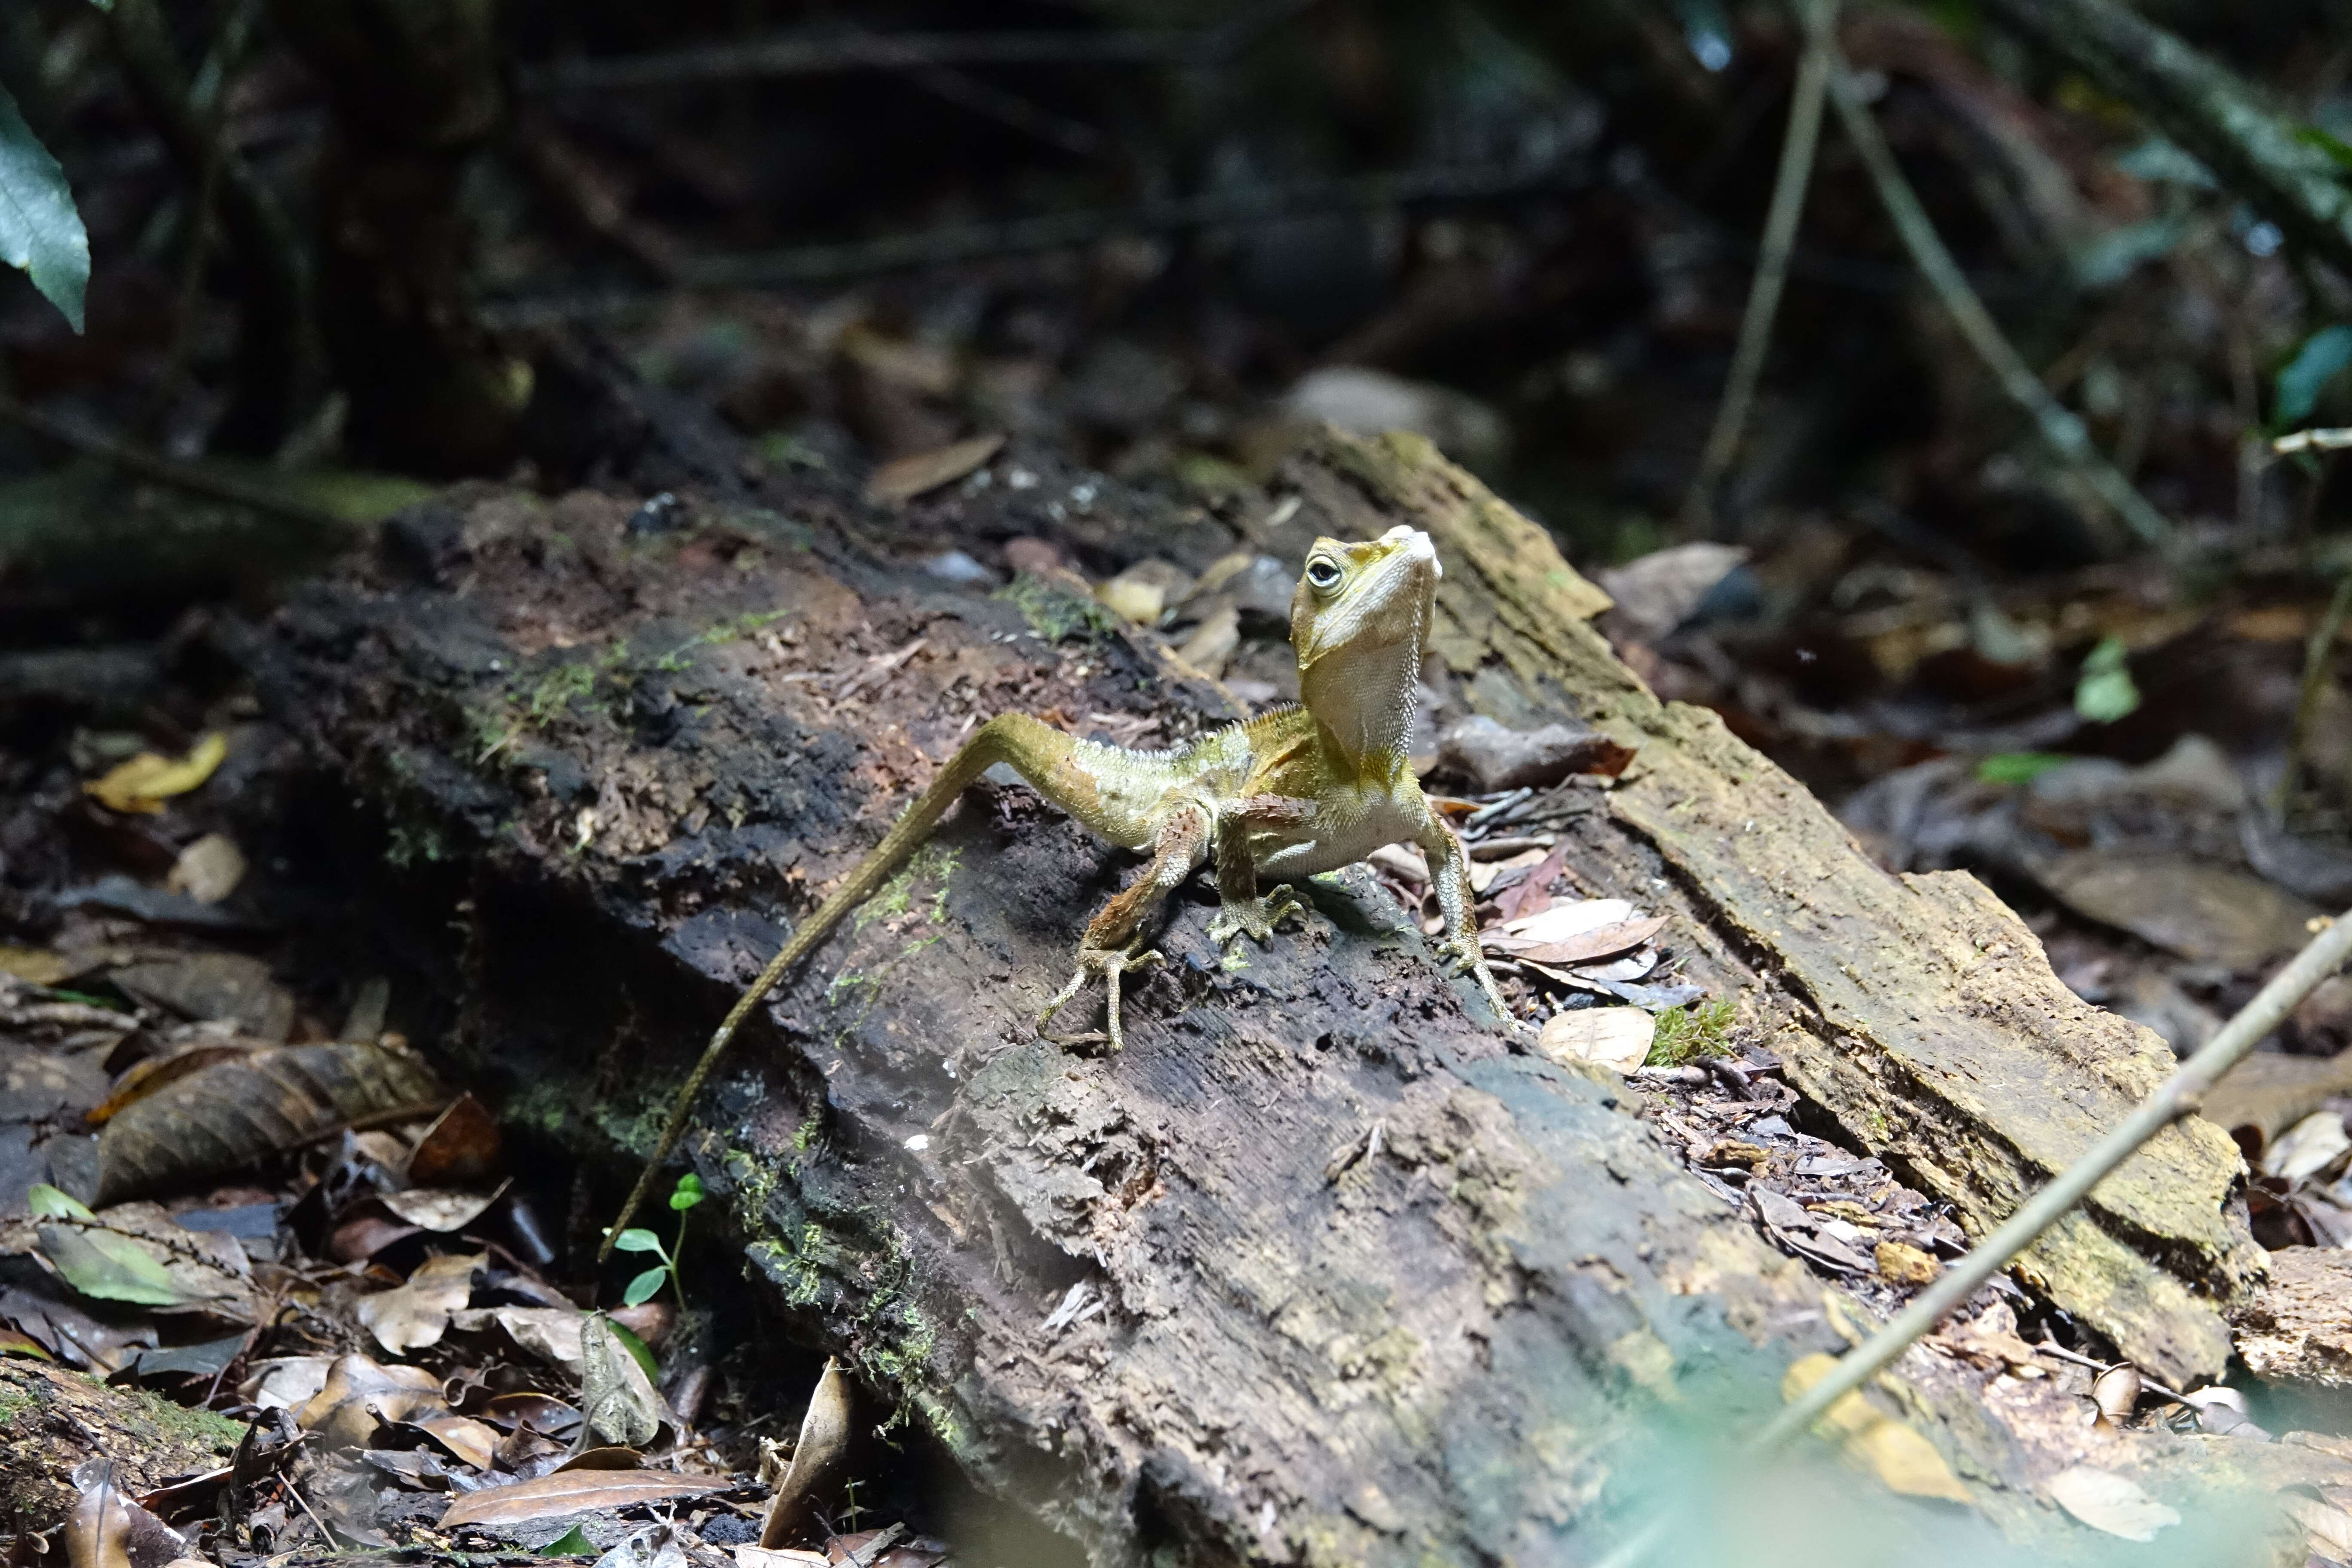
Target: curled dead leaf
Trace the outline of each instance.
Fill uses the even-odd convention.
[[[605,1314],[586,1314],[581,1329],[583,1415],[592,1433],[616,1444],[635,1447],[650,1442],[661,1426],[665,1409],[649,1376]]]
[[[217,831],[196,838],[182,850],[165,881],[167,890],[186,895],[200,904],[216,904],[226,899],[241,882],[247,868],[246,858],[234,838]]]
[[[97,1458],[77,1468],[72,1478],[79,1496],[66,1528],[66,1557],[70,1568],[163,1568],[188,1553],[188,1542],[120,1489],[113,1460]]]
[[[2109,1429],[2130,1415],[2136,1407],[2143,1387],[2143,1380],[2137,1368],[2126,1364],[2109,1368],[2095,1378],[2091,1394],[2098,1411],[2098,1423]]]
[[[452,1314],[467,1307],[475,1273],[488,1265],[487,1253],[436,1257],[424,1261],[403,1285],[361,1298],[354,1310],[357,1319],[387,1351],[396,1355],[437,1343],[448,1329]]]
[[[495,1307],[453,1313],[452,1325],[463,1331],[480,1332],[495,1327],[521,1350],[551,1363],[577,1376],[583,1373],[583,1330],[588,1315],[574,1308]]]
[[[335,1358],[319,1392],[297,1413],[296,1421],[305,1432],[316,1434],[327,1450],[364,1447],[380,1423],[408,1423],[447,1413],[440,1380],[424,1368],[397,1364],[386,1365],[356,1352]]]
[[[759,1544],[769,1551],[780,1548],[787,1542],[839,1472],[847,1452],[853,1413],[849,1383],[837,1360],[829,1358],[804,1414],[790,1468],[775,1488]]]
[[[898,504],[965,477],[981,468],[1003,447],[1005,437],[998,434],[974,437],[886,463],[875,471],[866,486],[866,500],[876,504]]]

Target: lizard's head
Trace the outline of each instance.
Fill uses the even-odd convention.
[[[1306,704],[1348,751],[1360,756],[1401,757],[1405,732],[1411,726],[1418,673],[1441,568],[1428,534],[1401,525],[1371,542],[1346,542],[1323,537],[1310,550],[1292,605],[1292,637]]]

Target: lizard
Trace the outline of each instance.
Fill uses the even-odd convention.
[[[1004,713],[978,727],[874,847],[788,938],[722,1020],[677,1096],[656,1147],[599,1255],[606,1258],[680,1137],[694,1100],[737,1028],[768,992],[905,862],[965,788],[1000,763],[1105,840],[1152,856],[1145,873],[1106,904],[1084,931],[1074,973],[1037,1018],[1039,1032],[1094,977],[1105,981],[1109,1048],[1122,1050],[1121,976],[1162,961],[1138,935],[1160,905],[1205,863],[1212,865],[1222,907],[1208,932],[1221,945],[1242,934],[1264,944],[1286,917],[1305,912],[1288,880],[1339,868],[1392,843],[1415,843],[1428,858],[1445,933],[1436,951],[1454,974],[1471,973],[1507,1026],[1513,1017],[1478,945],[1464,844],[1424,797],[1406,754],[1441,565],[1427,533],[1402,525],[1368,542],[1319,538],[1309,552],[1290,609],[1301,700],[1167,751],[1138,751],[1076,738],[1025,713]]]

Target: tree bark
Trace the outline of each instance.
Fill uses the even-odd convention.
[[[1159,943],[1171,962],[1129,987],[1124,1054],[1090,1057],[1038,1040],[1032,1017],[1066,974],[1080,928],[1129,867],[1024,791],[979,787],[908,870],[778,991],[708,1097],[686,1154],[726,1205],[772,1300],[941,1442],[973,1479],[1087,1542],[1098,1562],[1579,1562],[1622,1536],[1660,1433],[1685,1413],[1725,1434],[1753,1428],[1797,1355],[1843,1347],[1843,1309],[1629,1114],[1640,1095],[1514,1050],[1362,869],[1313,887],[1309,931],[1228,955],[1206,940],[1207,901],[1181,904]],[[1209,519],[1024,458],[1037,483],[958,492],[894,521],[825,491],[702,507],[680,533],[630,534],[626,501],[470,492],[399,520],[380,562],[307,593],[242,646],[273,713],[304,737],[336,794],[382,816],[394,939],[462,1008],[457,1065],[500,1096],[508,1122],[597,1157],[609,1179],[573,1238],[588,1247],[709,1025],[825,886],[850,868],[976,718],[1015,708],[1135,744],[1170,744],[1230,713],[1222,692],[1053,584],[1028,578],[991,597],[888,564],[960,539],[1045,531],[1099,567],[1157,552],[1198,569],[1235,541]],[[1402,521],[1432,531],[1444,565],[1434,647],[1465,702],[1517,728],[1577,713],[1642,750],[1631,773],[1568,827],[1577,875],[1670,915],[1687,975],[1729,996],[1846,1129],[1983,1229],[2162,1076],[2155,1037],[2064,993],[2024,926],[1966,876],[1888,877],[1800,786],[1699,710],[1658,704],[1586,622],[1607,603],[1534,527],[1415,439],[1329,437],[1280,481],[1299,501],[1261,542],[1294,563],[1316,532],[1369,538]],[[2229,1342],[2209,1299],[2234,1291],[2260,1258],[2225,1209],[2238,1157],[2220,1131],[2191,1123],[2161,1137],[2032,1256],[2033,1282],[2168,1379],[2218,1373]],[[1923,1352],[1895,1397],[1977,1488],[1983,1514],[2012,1536],[2048,1532],[2020,1445]]]

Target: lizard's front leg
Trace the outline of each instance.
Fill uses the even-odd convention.
[[[1221,945],[1240,934],[1262,943],[1269,941],[1276,925],[1288,914],[1304,915],[1304,908],[1287,884],[1260,896],[1248,837],[1252,827],[1302,826],[1311,822],[1317,810],[1314,801],[1275,795],[1258,795],[1239,801],[1220,813],[1215,834],[1215,875],[1222,908],[1207,928],[1211,941]]]
[[[1473,973],[1492,1005],[1515,1028],[1517,1024],[1482,954],[1475,921],[1474,897],[1468,879],[1468,858],[1460,838],[1433,810],[1416,840],[1430,865],[1432,882],[1438,897],[1446,939],[1436,947],[1437,956],[1449,961],[1451,973]]]
[[[1047,1021],[1097,973],[1107,981],[1107,1036],[1112,1051],[1124,1049],[1119,1005],[1122,973],[1163,962],[1161,954],[1153,950],[1134,951],[1133,945],[1145,921],[1161,901],[1188,878],[1206,856],[1210,835],[1207,813],[1197,805],[1185,805],[1171,813],[1155,837],[1153,860],[1142,877],[1112,899],[1090,922],[1081,941],[1076,972],[1038,1017],[1041,1035]],[[1059,1044],[1075,1044],[1082,1037],[1045,1036]]]

